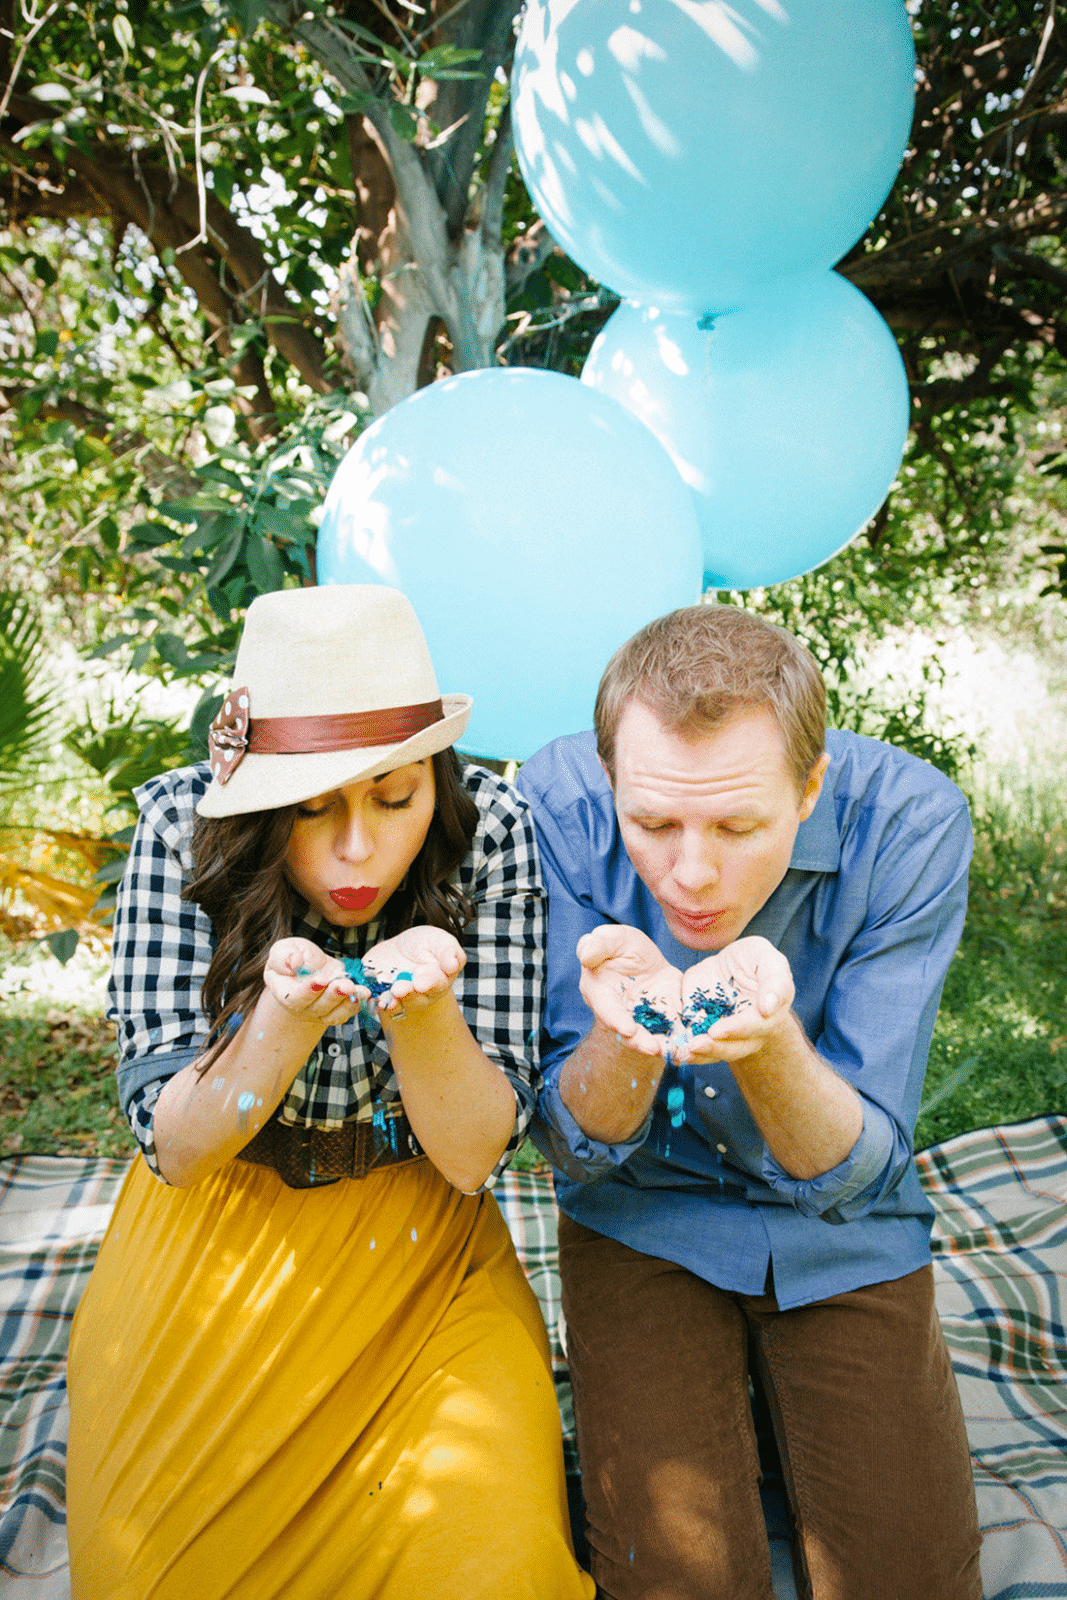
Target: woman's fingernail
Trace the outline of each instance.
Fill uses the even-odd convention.
[[[322,992],[329,986],[325,983],[313,983],[309,987],[315,992]]]

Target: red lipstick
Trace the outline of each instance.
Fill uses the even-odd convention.
[[[330,898],[341,908],[345,910],[360,910],[368,908],[374,901],[380,892],[377,886],[361,886],[359,887],[348,887],[336,890],[330,892]]]

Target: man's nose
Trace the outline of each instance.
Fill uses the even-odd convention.
[[[672,872],[672,876],[680,887],[693,893],[713,887],[717,884],[720,876],[719,867],[713,843],[704,836],[693,833],[681,837]]]

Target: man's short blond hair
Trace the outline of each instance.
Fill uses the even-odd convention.
[[[639,700],[669,729],[695,738],[712,733],[737,713],[767,707],[775,716],[800,794],[825,745],[826,688],[819,667],[806,647],[794,635],[747,610],[725,605],[681,608],[653,621],[628,640],[611,659],[600,682],[594,716],[598,752],[614,784],[616,735],[620,718],[630,700]]]

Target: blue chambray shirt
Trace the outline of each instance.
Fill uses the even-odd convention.
[[[760,1295],[772,1262],[777,1300],[783,1309],[907,1274],[928,1262],[932,1209],[922,1193],[912,1159],[912,1136],[944,977],[963,929],[972,838],[966,802],[958,788],[934,768],[879,741],[840,731],[827,731],[829,766],[816,809],[799,828],[788,872],[744,932],[765,937],[788,958],[796,987],[795,1010],[817,1052],[859,1092],[863,1104],[864,1130],[845,1162],[809,1182],[793,1179],[771,1156],[725,1062],[666,1069],[649,1119],[628,1143],[608,1146],[584,1135],[557,1091],[560,1068],[592,1025],[592,1016],[579,993],[578,938],[606,921],[638,927],[682,970],[705,958],[675,941],[655,900],[636,874],[619,834],[610,787],[590,732],[559,739],[522,766],[517,781],[533,810],[549,903],[547,997],[542,1039],[544,1085],[530,1134],[554,1166],[558,1203],[568,1216],[641,1252],[677,1262],[722,1289]],[[683,1090],[685,1121],[673,1127],[667,1097],[672,1087]]]

